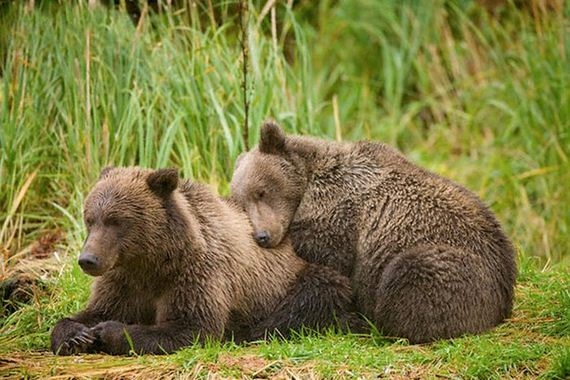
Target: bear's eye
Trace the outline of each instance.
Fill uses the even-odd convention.
[[[85,224],[87,227],[91,227],[95,222],[94,218],[90,217],[85,217]]]
[[[258,200],[260,200],[266,197],[266,191],[264,190],[259,190],[255,192],[255,198]]]
[[[120,219],[116,217],[112,216],[105,218],[103,222],[104,222],[104,225],[109,226],[119,226],[121,223]]]

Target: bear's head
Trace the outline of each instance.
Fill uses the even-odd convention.
[[[156,252],[154,245],[165,240],[160,238],[166,231],[168,224],[168,206],[173,192],[178,186],[178,172],[174,169],[149,170],[135,167],[123,168],[108,167],[103,170],[97,182],[85,200],[84,209],[84,220],[88,234],[79,258],[78,262],[83,271],[92,276],[99,276],[116,267],[127,265],[134,268],[144,265],[147,252]]]
[[[239,156],[237,160],[231,183],[231,196],[247,213],[254,229],[253,237],[260,246],[267,248],[276,247],[286,236],[288,229],[303,196],[307,183],[307,178],[303,162],[295,150],[291,148],[288,138],[276,123],[268,121],[261,127],[260,141],[258,147]]]

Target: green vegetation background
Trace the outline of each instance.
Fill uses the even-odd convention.
[[[240,21],[235,3],[195,5],[157,15],[143,14],[142,22],[135,26],[124,12],[98,7],[90,10],[84,1],[40,1],[33,10],[18,2],[0,4],[0,281],[23,272],[41,278],[41,286],[34,288],[30,305],[22,305],[14,314],[1,313],[0,374],[30,377],[95,370],[110,374],[142,376],[155,369],[174,377],[182,374],[256,377],[293,374],[322,376],[412,376],[562,378],[570,373],[570,274],[570,191],[570,7],[566,1],[537,1],[532,4],[560,4],[555,10],[540,6],[518,8],[509,3],[490,12],[473,1],[324,0],[295,2],[294,8],[280,1],[265,10],[263,1],[254,1],[246,14],[248,57],[248,139],[244,141],[245,113]],[[219,346],[189,349],[167,358],[97,359],[81,371],[69,360],[44,353],[53,321],[81,309],[88,295],[89,279],[79,271],[73,261],[85,235],[80,215],[83,198],[104,165],[177,166],[185,176],[209,183],[226,195],[235,157],[247,147],[256,144],[260,123],[267,117],[275,118],[290,132],[343,140],[376,139],[396,146],[415,162],[474,190],[496,213],[520,251],[521,268],[514,319],[490,334],[418,347],[374,337],[304,335],[290,342],[270,342],[251,347]],[[47,259],[37,259],[38,245],[49,236],[54,250]]]

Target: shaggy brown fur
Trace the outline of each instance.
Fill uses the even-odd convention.
[[[288,241],[270,250],[262,249],[251,238],[252,228],[246,215],[237,207],[211,193],[205,186],[187,181],[180,181],[176,170],[163,169],[156,171],[137,168],[113,168],[105,170],[85,201],[84,219],[88,230],[88,235],[78,263],[87,274],[97,276],[87,308],[75,316],[58,321],[52,332],[52,351],[64,355],[84,352],[103,351],[111,354],[142,353],[166,353],[208,338],[221,339],[234,336],[238,340],[259,339],[276,330],[283,335],[303,326],[314,329],[328,327],[339,323],[342,327],[359,322],[353,310],[349,280],[332,269],[307,263],[295,255]]]
[[[336,143],[306,137],[286,136],[274,122],[267,122],[262,128],[259,147],[241,156],[238,160],[231,185],[233,198],[247,211],[255,231],[254,236],[261,246],[276,247],[289,233],[298,255],[309,261],[329,266],[350,277],[360,311],[387,335],[407,338],[414,343],[430,341],[484,331],[503,321],[511,312],[516,272],[514,249],[494,216],[473,193],[459,185],[414,165],[397,151],[383,144],[374,142]]]

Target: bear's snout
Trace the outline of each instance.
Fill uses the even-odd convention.
[[[258,231],[260,232],[255,232],[254,231],[253,236],[258,245],[264,248],[269,248],[270,238],[271,237],[269,232],[267,231]]]
[[[82,252],[79,257],[78,262],[79,265],[84,272],[93,276],[96,276],[100,274],[102,267],[99,258],[95,255],[88,252]]]

